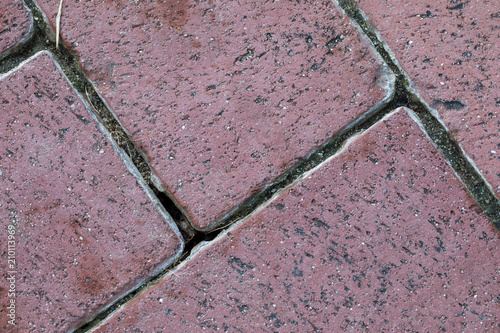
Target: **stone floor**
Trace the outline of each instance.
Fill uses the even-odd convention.
[[[495,0],[449,1],[343,0],[331,1],[253,0],[63,1],[58,25],[59,0],[0,0],[0,216],[1,232],[0,331],[11,332],[339,332],[500,332],[500,197],[500,9]]]

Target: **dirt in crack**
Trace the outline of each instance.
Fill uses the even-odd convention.
[[[337,0],[338,4],[353,21],[358,25],[358,29],[367,37],[375,50],[392,70],[397,79],[395,97],[388,107],[405,106],[413,110],[433,143],[442,153],[460,178],[470,194],[484,213],[490,220],[499,232],[500,230],[500,200],[492,191],[486,182],[463,153],[459,145],[441,122],[433,115],[429,106],[418,96],[414,93],[407,75],[392,57],[389,48],[378,36],[372,24],[353,0]],[[448,109],[458,109],[464,106],[460,101],[443,101]]]
[[[213,232],[201,232],[194,229],[182,212],[168,195],[156,189],[149,180],[151,171],[146,159],[133,143],[98,94],[94,92],[92,86],[79,66],[77,57],[63,46],[56,50],[53,41],[49,42],[48,33],[41,31],[46,28],[37,29],[34,36],[16,56],[10,56],[3,70],[19,64],[29,54],[33,54],[43,49],[54,53],[56,61],[60,63],[65,74],[79,92],[86,96],[94,108],[96,114],[117,142],[127,153],[155,193],[160,202],[179,227],[185,241],[185,249],[175,264],[151,277],[144,283],[114,302],[105,310],[100,312],[91,320],[79,327],[75,332],[85,332],[94,328],[118,309],[140,294],[144,290],[157,283],[189,257],[195,247],[202,242],[211,241],[235,222],[248,216],[270,199],[279,191],[291,185],[305,173],[321,163],[338,151],[347,140],[354,135],[367,130],[393,109],[400,106],[407,106],[413,109],[436,145],[442,150],[450,154],[445,156],[458,170],[465,183],[470,183],[469,190],[484,211],[493,213],[500,210],[498,202],[492,193],[484,194],[485,184],[449,138],[449,135],[421,101],[412,94],[406,75],[391,58],[382,41],[377,36],[371,24],[365,20],[358,7],[350,0],[340,0],[339,3],[351,18],[358,23],[364,34],[368,36],[375,48],[397,77],[396,92],[395,96],[383,109],[379,110],[364,122],[344,133],[337,135],[324,145],[320,147],[307,158],[277,178],[275,182],[256,195],[246,201],[240,208],[225,220],[221,222]],[[31,10],[37,10],[31,0],[25,0]],[[38,20],[43,21],[43,17],[37,13]],[[432,128],[437,129],[434,135]],[[495,225],[499,228],[498,219]]]

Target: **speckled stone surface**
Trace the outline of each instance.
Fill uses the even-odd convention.
[[[28,37],[29,35],[32,24],[30,12],[23,6],[23,2],[20,0],[0,0],[0,60],[2,57],[2,53],[13,47],[22,40]]]
[[[79,98],[56,67],[47,53],[41,53],[0,81],[0,191],[1,258],[0,265],[0,332],[12,332],[6,306],[14,298],[16,307],[16,324],[19,332],[44,332],[67,331],[85,317],[93,313],[145,279],[150,274],[173,261],[183,248],[176,228],[169,216],[160,212],[134,176],[128,170],[108,139],[99,129]],[[6,278],[12,275],[15,279],[16,298],[7,296],[11,281]],[[7,247],[8,228],[15,228],[13,249]],[[15,263],[8,260],[12,250]]]
[[[464,148],[493,187],[497,194],[500,195],[500,59],[500,6],[497,0],[447,1],[411,0],[403,2],[396,0],[358,0],[359,6],[365,11],[369,18],[393,51],[396,57],[415,85],[417,90],[431,106],[435,108],[456,139]]]
[[[368,110],[387,95],[384,71],[354,27],[334,7],[330,1],[316,2],[243,0],[238,2],[225,0],[207,1],[175,1],[137,2],[121,1],[65,2],[61,24],[62,37],[80,56],[83,67],[136,143],[147,155],[163,184],[188,214],[194,225],[200,229],[209,229],[228,212],[271,181],[347,124]],[[51,0],[38,0],[51,22],[55,22],[57,3]]]
[[[97,332],[145,332],[162,331],[167,327],[173,332],[219,331],[224,332],[309,332],[440,331],[453,332],[496,331],[500,330],[498,274],[500,238],[487,219],[483,217],[452,171],[403,108],[382,121],[310,176],[290,189],[254,216],[199,252],[190,260],[152,289],[130,303],[100,326]]]

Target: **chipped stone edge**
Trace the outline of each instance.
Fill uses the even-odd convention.
[[[389,67],[377,53],[373,53],[372,47],[369,47],[375,58],[382,64],[383,68],[383,75],[378,81],[379,86],[386,91],[386,96],[369,109],[343,128],[338,131],[334,136],[340,136],[351,130],[353,128],[358,126],[364,122],[369,118],[378,113],[387,107],[388,103],[392,100],[396,92],[396,77]],[[315,152],[311,152],[307,157],[308,158]],[[320,146],[324,146],[325,144]]]

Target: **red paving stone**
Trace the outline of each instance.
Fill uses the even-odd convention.
[[[66,331],[82,318],[91,314],[142,281],[156,270],[172,262],[182,249],[178,231],[169,217],[162,215],[133,175],[127,169],[108,139],[99,129],[79,98],[58,70],[47,53],[42,53],[0,81],[0,138],[0,179],[3,185],[0,191],[0,223],[2,227],[0,279],[0,331],[13,331],[8,321],[6,305],[15,298],[17,327],[19,332]],[[15,226],[15,267],[8,267],[7,229],[10,224]],[[15,271],[16,298],[7,297],[8,282],[7,277],[12,275],[6,271]]]
[[[498,274],[500,262],[497,252],[500,245],[500,237],[488,220],[484,218],[450,168],[405,111],[401,110],[378,124],[352,143],[344,152],[327,163],[309,177],[290,189],[257,214],[196,254],[173,274],[116,313],[99,328],[98,332],[132,331],[137,332],[169,331],[174,332],[222,331],[227,332],[275,332],[442,331],[453,332],[496,331],[500,330]]]
[[[29,36],[30,31],[32,24],[30,12],[23,6],[23,2],[20,0],[0,0],[0,53],[4,52],[13,47],[18,43]],[[0,58],[2,57],[1,53]]]
[[[393,51],[397,59],[415,84],[418,91],[430,105],[436,109],[448,127],[491,184],[498,195],[500,195],[500,95],[499,83],[500,61],[500,9],[498,0],[447,1],[409,0],[403,4],[398,0],[358,0],[359,5],[367,14],[369,18]]]
[[[139,147],[145,152],[164,185],[188,214],[196,228],[207,229],[245,199],[270,182],[313,149],[384,98],[388,94],[384,87],[387,80],[381,66],[355,28],[329,2],[261,1],[182,1],[137,2],[123,1],[65,2],[61,24],[62,38],[81,56],[81,63],[105,99]],[[40,5],[54,25],[58,4],[51,0],[39,0]]]

